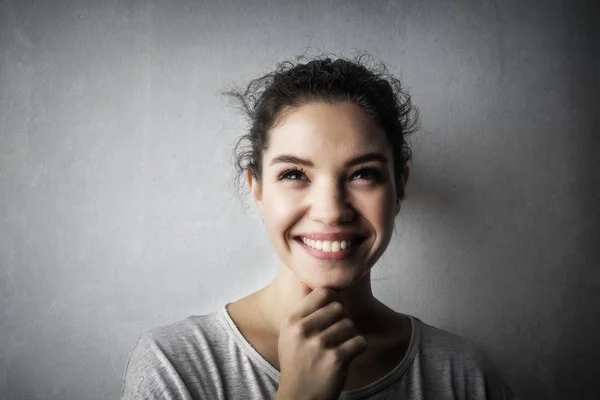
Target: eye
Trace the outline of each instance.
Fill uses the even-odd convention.
[[[286,170],[282,172],[279,176],[279,180],[287,180],[291,181],[302,180],[307,180],[304,170],[299,168],[294,167]]]
[[[352,175],[353,180],[364,180],[373,182],[377,182],[381,181],[382,177],[382,173],[378,169],[370,167],[371,168],[363,168],[359,170]]]

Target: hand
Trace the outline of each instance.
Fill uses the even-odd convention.
[[[280,383],[276,399],[296,399],[329,400],[338,398],[344,386],[351,361],[357,356],[365,351],[367,345],[364,337],[358,335],[341,302],[341,297],[334,290],[323,288],[313,290],[301,281],[304,298],[281,325],[278,346],[280,373]]]

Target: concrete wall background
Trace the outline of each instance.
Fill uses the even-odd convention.
[[[594,1],[371,1],[269,2],[261,0],[206,2],[178,1],[0,1],[0,392],[6,399],[103,399],[119,397],[127,356],[141,331],[195,314],[203,314],[266,285],[275,272],[274,257],[253,209],[242,207],[232,184],[231,147],[245,124],[218,92],[270,70],[277,61],[292,58],[309,46],[326,52],[365,48],[403,78],[422,114],[422,130],[413,137],[413,169],[395,239],[373,273],[373,291],[393,308],[476,341],[487,351],[517,394],[530,399],[599,399],[600,264],[599,120],[598,3]]]

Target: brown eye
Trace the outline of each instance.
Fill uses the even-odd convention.
[[[288,180],[292,181],[299,180],[307,180],[306,176],[303,170],[302,170],[294,168],[293,169],[289,169],[283,172],[279,175],[279,180]]]
[[[375,168],[363,168],[358,171],[352,175],[353,180],[364,180],[368,181],[375,182],[381,181],[382,175],[380,171]]]

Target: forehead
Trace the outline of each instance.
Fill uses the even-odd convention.
[[[365,153],[379,152],[391,158],[391,148],[383,131],[375,121],[369,116],[356,104],[348,102],[330,104],[320,103],[312,103],[288,110],[278,124],[270,132],[268,149],[265,154],[265,162],[283,153],[288,153],[311,159],[317,164],[321,161],[342,160]]]

